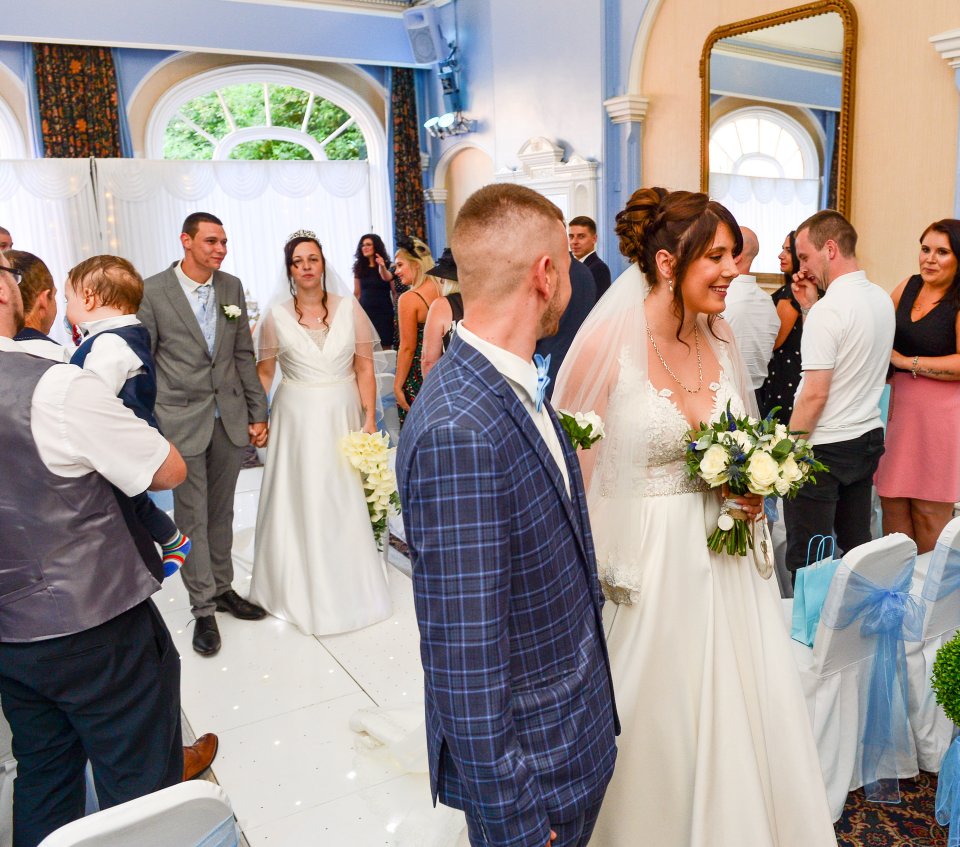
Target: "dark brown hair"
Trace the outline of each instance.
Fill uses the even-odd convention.
[[[20,289],[25,314],[29,314],[33,307],[39,294],[45,290],[53,291],[55,286],[51,273],[45,264],[40,258],[29,252],[11,249],[6,251],[5,255],[13,267],[19,269],[22,273],[22,279]]]
[[[322,293],[321,304],[323,311],[321,321],[325,328],[329,326],[327,321],[328,315],[327,302],[328,294],[326,284],[326,260],[320,243],[316,239],[306,236],[298,236],[288,241],[284,248],[284,258],[290,292],[293,298],[294,308],[300,322],[303,316],[298,304],[296,288],[291,271],[293,264],[293,255],[296,247],[303,243],[313,243],[317,248],[323,262],[323,272],[321,278]]]
[[[930,231],[941,233],[947,237],[951,250],[958,262],[958,268],[949,288],[942,299],[953,304],[955,308],[960,309],[960,219],[942,219],[929,225],[922,233],[920,239],[921,243]],[[7,252],[7,257],[12,256],[11,252]]]
[[[738,256],[744,247],[740,226],[728,209],[705,194],[686,191],[670,192],[661,187],[639,188],[633,193],[625,208],[617,214],[615,228],[621,253],[630,261],[637,264],[652,288],[657,285],[656,254],[663,249],[674,257],[674,276],[676,283],[673,293],[674,312],[681,321],[676,333],[679,338],[684,316],[682,284],[691,263],[705,254],[713,244],[718,228],[722,224],[728,227],[734,239],[733,256]],[[709,316],[708,323],[712,328],[714,316]]]
[[[784,273],[785,282],[789,287],[793,282],[793,275],[799,272],[799,261],[796,251],[796,230],[789,232],[787,237],[788,251],[790,255],[790,269]],[[789,289],[792,297],[792,289]]]
[[[110,255],[99,255],[87,259],[77,265],[68,272],[67,283],[76,293],[86,288],[97,295],[101,306],[113,307],[126,310],[129,315],[138,311],[143,295],[143,280],[133,265],[121,257]]]
[[[576,217],[569,221],[568,227],[577,226],[586,228],[593,235],[597,234],[596,222],[588,216],[581,215]]]
[[[798,226],[795,233],[799,234],[804,229],[808,230],[808,237],[816,249],[820,251],[828,240],[832,240],[837,244],[840,254],[846,258],[854,258],[858,236],[856,230],[842,214],[830,209],[817,212]]]
[[[223,227],[222,221],[212,214],[203,212],[196,212],[187,216],[182,225],[182,233],[194,238],[199,230],[200,223],[205,222],[214,224]]]

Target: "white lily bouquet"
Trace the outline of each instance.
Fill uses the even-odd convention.
[[[557,409],[556,413],[562,427],[569,438],[574,449],[580,449],[587,450],[605,436],[604,428],[602,419],[593,411],[572,413],[565,410]]]
[[[700,427],[687,433],[686,466],[691,479],[699,477],[712,489],[727,484],[732,495],[751,493],[763,496],[777,495],[791,500],[806,482],[816,482],[815,473],[828,469],[814,457],[810,443],[792,433],[774,417],[779,407],[772,410],[765,419],[759,420],[748,416],[734,417],[729,405],[716,422],[708,425],[701,422]],[[738,508],[734,500],[726,500],[722,506],[717,528],[708,538],[708,547],[713,551],[743,556],[754,547],[754,536],[748,515]]]
[[[401,509],[395,473],[388,464],[391,452],[387,435],[381,432],[369,433],[359,431],[350,433],[341,440],[341,451],[352,465],[360,474],[373,532],[378,549],[382,551],[385,539],[388,534],[388,515],[399,514]]]

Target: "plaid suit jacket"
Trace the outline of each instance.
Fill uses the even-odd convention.
[[[601,619],[602,600],[578,461],[553,413],[568,470],[571,495],[566,494],[561,473],[530,416],[507,382],[484,356],[457,338],[426,380],[402,431],[396,462],[412,571],[425,679],[426,725],[432,793],[447,805],[469,811],[480,821],[490,845],[546,845],[550,822],[568,821],[601,799],[614,767],[618,726]]]

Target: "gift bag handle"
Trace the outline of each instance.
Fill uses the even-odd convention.
[[[819,539],[813,563],[821,562],[828,556],[828,549],[830,560],[833,560],[835,552],[835,541],[832,535],[826,536],[818,534],[812,536],[808,542],[806,561],[806,566],[812,565],[810,557],[812,544]]]

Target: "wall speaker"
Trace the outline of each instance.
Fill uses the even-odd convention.
[[[449,49],[438,25],[436,9],[431,6],[425,6],[404,10],[403,15],[404,23],[415,61],[419,64],[435,64],[443,60],[448,55]]]

